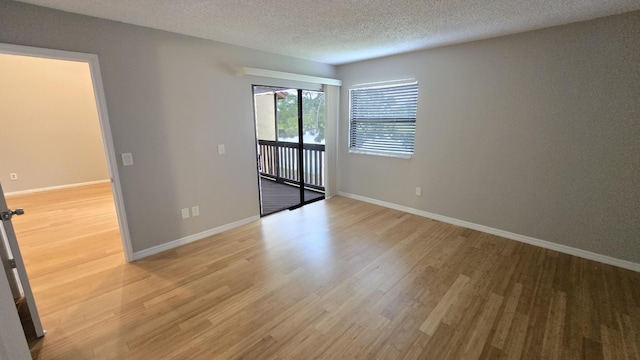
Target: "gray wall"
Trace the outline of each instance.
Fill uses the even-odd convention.
[[[5,192],[22,191],[109,179],[97,110],[88,63],[84,63],[4,54],[0,54],[0,130],[0,143],[5,149],[18,150],[0,160],[0,178]],[[10,180],[10,172],[18,175],[18,180]]]
[[[338,172],[339,190],[602,254],[640,263],[640,11],[622,15],[493,39],[339,66],[338,77],[343,80]],[[410,161],[348,153],[348,87],[354,84],[416,77],[420,87],[416,136],[416,153]],[[415,186],[422,186],[422,197],[414,196]]]
[[[255,138],[251,84],[295,86],[300,84],[258,78],[236,77],[232,67],[245,66],[327,77],[334,77],[334,67],[312,62],[125,24],[67,13],[4,0],[0,0],[0,42],[97,54],[99,58],[116,153],[133,152],[134,166],[119,168],[133,249],[137,251],[259,214],[255,154]],[[200,217],[181,220],[179,208],[200,205]],[[217,144],[226,144],[226,155],[217,155]]]

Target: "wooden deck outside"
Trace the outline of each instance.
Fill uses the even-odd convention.
[[[261,211],[262,215],[268,215],[294,206],[300,203],[300,196],[299,187],[289,185],[280,183],[260,177],[261,205]],[[314,191],[305,190],[305,201],[315,200],[324,198],[325,194]]]

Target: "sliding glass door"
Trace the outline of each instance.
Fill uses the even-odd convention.
[[[323,200],[324,194],[324,96],[322,92],[294,89],[254,86],[254,100],[261,212],[262,216],[287,209],[293,209],[314,201]]]

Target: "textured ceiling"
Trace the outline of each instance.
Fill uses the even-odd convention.
[[[631,11],[640,9],[640,0],[394,0],[230,0],[22,0],[27,3],[174,32],[331,64],[340,64],[410,51],[510,34]]]

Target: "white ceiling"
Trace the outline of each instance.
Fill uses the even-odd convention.
[[[21,0],[27,3],[174,32],[331,64],[340,64],[416,50],[510,34],[606,16],[640,9],[640,0],[271,0],[63,0]]]

